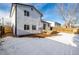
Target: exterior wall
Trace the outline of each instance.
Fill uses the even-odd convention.
[[[11,19],[11,25],[13,29],[13,35],[15,35],[15,22],[16,18],[15,20],[16,14],[15,16],[16,11],[15,4],[12,8],[10,19]]]
[[[42,24],[46,24],[46,29],[42,29],[45,30],[53,30],[53,27],[60,27],[62,25],[56,22],[46,21],[42,21]],[[49,23],[49,27],[48,25]]]
[[[33,7],[33,10],[31,10],[31,8],[29,6],[17,5],[17,35],[22,35],[31,34],[40,33],[42,29],[40,28],[42,27],[41,20],[41,16]],[[24,24],[31,26],[30,27],[30,29],[28,30],[24,30]],[[30,16],[24,16],[24,10],[31,12],[30,13],[29,12]],[[32,25],[36,25],[36,30],[32,30]]]

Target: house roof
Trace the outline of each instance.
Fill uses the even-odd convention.
[[[50,23],[44,20],[42,20],[40,21],[46,23],[50,24]]]
[[[29,4],[17,3],[12,3],[11,9],[12,11],[13,4],[23,5],[24,6],[28,6],[33,8],[42,16],[44,15],[32,5],[30,4],[29,6]],[[11,11],[10,12],[11,14]]]
[[[46,22],[51,24],[54,23],[61,24],[59,22],[51,21],[49,21],[42,19],[42,22]]]

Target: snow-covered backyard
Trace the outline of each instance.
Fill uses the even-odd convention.
[[[64,55],[62,54],[66,55],[79,54],[79,35],[75,34],[60,33],[56,36],[54,36],[43,38],[36,38],[22,37],[7,37],[3,38],[4,41],[0,47],[0,53],[1,55],[6,54],[4,55],[8,54],[7,55],[9,54],[16,55],[21,55],[19,54],[24,55]]]

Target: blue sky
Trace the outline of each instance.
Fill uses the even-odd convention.
[[[36,4],[32,4],[43,14],[43,19],[49,21],[53,21],[58,22],[62,24],[64,23],[64,22],[60,16],[59,15],[57,11],[57,4],[53,3],[42,3],[44,4],[40,3],[34,3]],[[11,7],[11,4],[7,3],[0,3],[0,16],[9,16],[10,11]]]
[[[9,17],[11,6],[11,4],[4,3],[0,3],[0,17]]]

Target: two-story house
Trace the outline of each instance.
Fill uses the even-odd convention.
[[[39,12],[34,6],[26,4],[17,3],[13,3],[11,9],[10,14],[11,22],[13,30],[13,35],[18,36],[23,35],[32,34],[41,33],[42,32],[42,28],[43,26],[41,20],[42,15],[43,17],[42,13]]]

